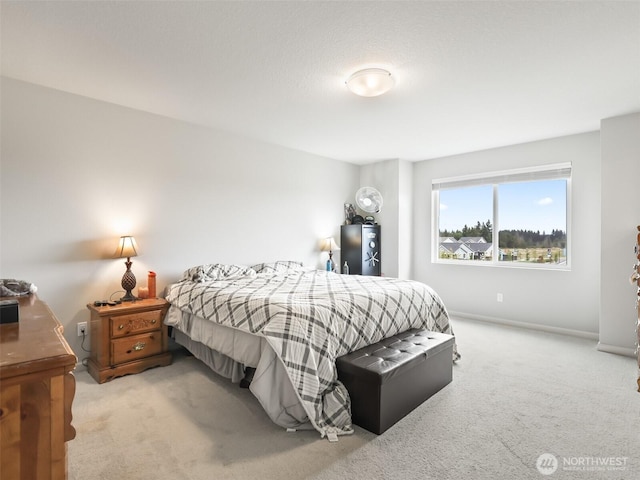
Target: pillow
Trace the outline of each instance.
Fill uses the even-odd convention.
[[[218,280],[229,279],[242,278],[244,277],[251,278],[256,276],[256,272],[251,268],[243,265],[223,264],[207,264],[193,267],[185,271],[183,274],[182,280],[188,280],[199,283]]]
[[[275,261],[277,262],[256,264],[251,267],[256,273],[263,274],[267,274],[284,273],[298,271],[302,270],[304,267],[302,262],[296,261],[280,261]]]

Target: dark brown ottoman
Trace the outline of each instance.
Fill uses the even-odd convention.
[[[338,358],[336,362],[339,380],[344,384],[350,395],[353,423],[377,434],[382,433],[430,397],[452,381],[453,349],[454,337],[446,334],[417,329],[413,329],[385,339],[379,342]]]

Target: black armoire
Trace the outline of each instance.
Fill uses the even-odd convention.
[[[343,272],[345,260],[349,268],[349,274],[355,274],[371,276],[381,276],[381,252],[380,225],[352,224],[352,225],[341,225],[341,260],[340,271]]]

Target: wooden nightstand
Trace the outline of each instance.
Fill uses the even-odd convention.
[[[112,306],[101,306],[87,305],[91,313],[90,329],[91,351],[88,363],[88,371],[98,383],[103,383],[119,376],[138,373],[152,367],[169,365],[171,361],[171,354],[168,350],[167,326],[162,323],[169,304],[165,299],[144,299]]]

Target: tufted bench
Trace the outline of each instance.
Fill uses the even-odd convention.
[[[396,335],[338,358],[336,362],[338,378],[345,386],[350,395],[353,423],[377,434],[382,433],[430,397],[452,381],[452,370],[454,337],[446,334],[417,329],[413,329]]]

